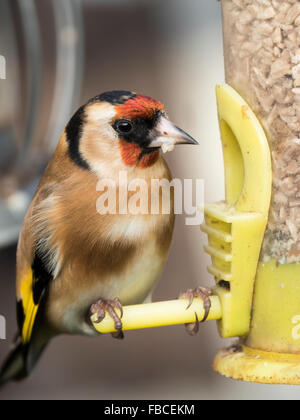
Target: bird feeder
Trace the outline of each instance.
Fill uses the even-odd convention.
[[[226,80],[247,102],[259,120],[265,132],[271,153],[272,163],[272,192],[267,225],[260,251],[253,292],[250,328],[242,335],[240,351],[227,350],[220,353],[215,362],[215,369],[226,376],[252,381],[283,384],[300,384],[300,280],[300,141],[300,2],[280,1],[249,2],[242,0],[222,0]],[[264,164],[262,160],[263,154],[259,151],[260,161],[249,163],[250,168],[245,167],[245,177],[241,196],[236,205],[240,206],[240,200],[246,191],[248,181],[252,184],[255,200],[263,192],[266,198],[265,207],[269,198],[270,166],[266,151]],[[227,140],[228,131],[223,122],[224,103],[219,101],[219,111],[224,152],[228,203],[232,200],[231,186],[235,182],[231,179],[233,175],[230,162],[233,152],[230,142],[232,138],[231,132],[228,145]],[[248,154],[257,153],[255,142],[249,145]],[[264,178],[262,172],[248,178],[251,170],[255,170],[261,171],[264,167]],[[230,124],[236,138],[242,133]],[[257,234],[249,246],[259,241]],[[245,152],[241,149],[244,162],[246,164]],[[258,211],[255,204],[251,211]],[[229,114],[227,107],[224,113]],[[242,278],[236,281],[243,282]]]
[[[296,1],[280,0],[249,1],[245,0],[222,0],[226,80],[226,84],[217,87],[217,101],[225,168],[226,198],[224,202],[207,205],[205,211],[205,223],[202,229],[208,236],[208,244],[205,249],[212,259],[212,264],[208,269],[216,281],[208,320],[217,319],[221,337],[239,337],[238,343],[220,352],[214,361],[214,369],[225,376],[241,380],[272,384],[300,384],[300,48],[300,3]],[[188,310],[185,301],[171,301],[125,308],[123,322],[126,329],[194,322],[196,311],[199,321],[204,318],[203,301],[196,299]],[[103,323],[95,325],[99,332],[113,331],[113,322],[106,317]]]

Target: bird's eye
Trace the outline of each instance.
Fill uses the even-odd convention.
[[[117,122],[116,127],[118,132],[122,134],[127,134],[131,132],[133,128],[133,124],[130,121],[126,120],[121,120]]]

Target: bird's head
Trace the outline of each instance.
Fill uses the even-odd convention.
[[[97,170],[103,161],[107,162],[113,165],[121,161],[123,165],[142,169],[154,165],[159,157],[160,150],[170,151],[178,144],[198,144],[193,138],[169,121],[164,106],[159,102],[149,97],[126,91],[115,91],[102,94],[92,99],[84,106],[79,109],[66,127],[66,135],[70,157],[78,165],[86,169]]]

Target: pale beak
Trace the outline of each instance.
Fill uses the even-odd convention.
[[[148,146],[150,148],[157,148],[161,147],[164,152],[169,151],[174,149],[175,145],[182,144],[189,144],[198,145],[198,142],[188,134],[181,129],[176,126],[172,123],[165,117],[161,116],[156,126],[153,131],[153,139]]]

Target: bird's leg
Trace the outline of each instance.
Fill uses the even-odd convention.
[[[117,331],[111,335],[118,339],[123,339],[124,335],[122,331],[122,323],[121,319],[123,315],[123,309],[121,304],[118,298],[111,300],[107,300],[101,299],[91,306],[90,311],[90,316],[97,314],[98,318],[96,323],[100,323],[104,319],[107,312],[114,322],[114,326]],[[120,310],[120,317],[117,313],[116,310]]]
[[[187,291],[180,294],[179,299],[187,299],[189,300],[189,304],[187,308],[188,309],[192,304],[195,297],[197,298],[201,298],[203,300],[204,304],[205,314],[203,319],[201,322],[207,321],[206,320],[209,314],[209,312],[211,308],[211,303],[210,298],[212,295],[212,290],[208,288],[204,287],[199,287],[195,289],[188,289]],[[195,312],[196,319],[195,323],[192,323],[186,324],[186,329],[188,333],[188,334],[193,336],[198,333],[199,329],[199,322],[197,314]]]

